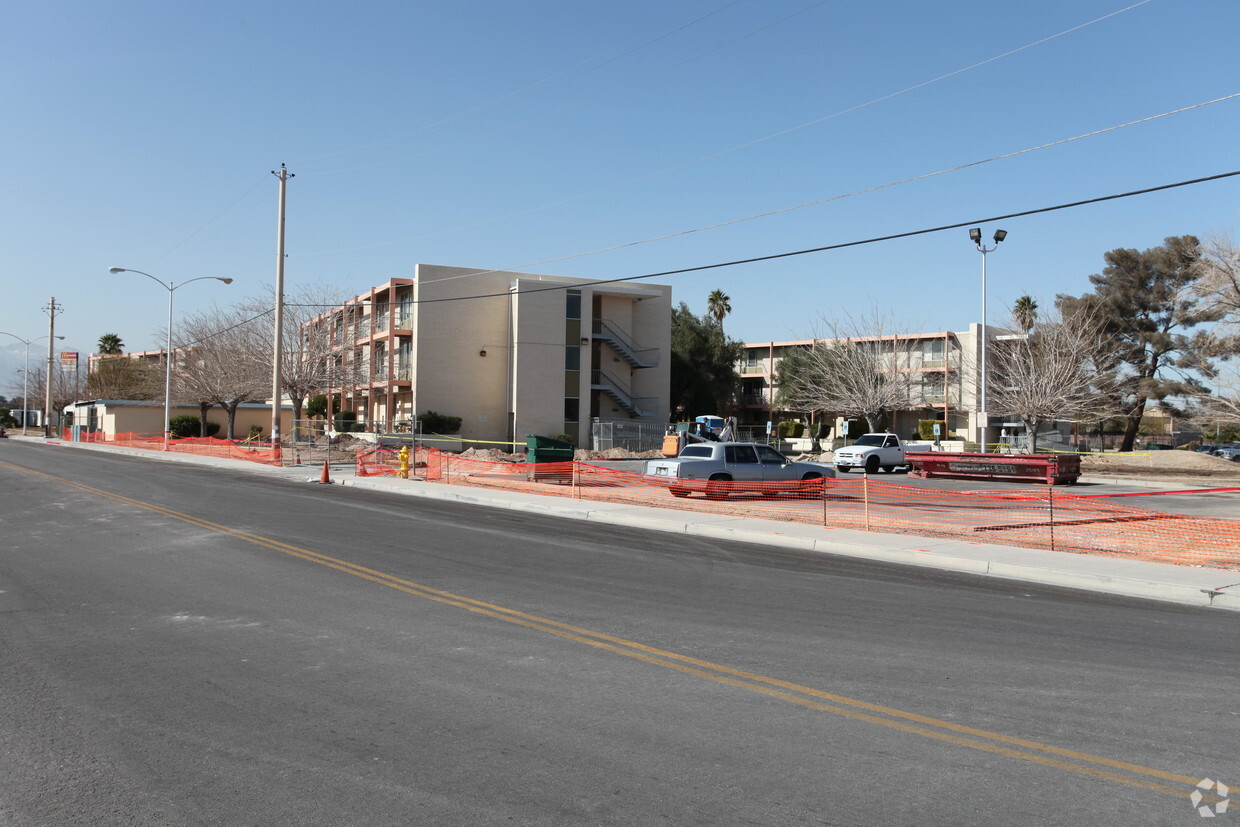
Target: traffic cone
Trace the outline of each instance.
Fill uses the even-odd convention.
[[[325,460],[323,466],[321,477],[319,481],[322,484],[331,484],[328,460]]]

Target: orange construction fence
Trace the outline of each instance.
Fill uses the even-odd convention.
[[[708,482],[658,478],[576,462],[537,464],[487,461],[421,448],[414,455],[414,474],[429,481],[729,515],[803,522],[832,528],[939,537],[1200,566],[1240,569],[1240,521],[1165,513],[1121,504],[1096,496],[1069,494],[1051,487],[998,489],[982,491],[952,491],[921,488],[866,476],[784,482]],[[397,463],[395,450],[381,449],[357,454],[358,476],[395,475]]]
[[[84,433],[79,431],[75,440],[81,442],[96,443],[147,450],[164,451],[247,461],[278,466],[282,464],[281,446],[266,443],[237,442],[209,437],[177,438],[169,439],[166,444],[162,434],[120,433],[109,439],[103,432]],[[67,442],[75,438],[67,429],[62,435]]]

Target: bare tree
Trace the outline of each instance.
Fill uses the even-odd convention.
[[[1120,344],[1105,334],[1105,326],[1096,310],[1082,308],[1067,314],[1055,313],[1040,317],[1035,331],[997,337],[990,350],[988,396],[991,409],[1018,417],[1030,436],[1030,451],[1036,451],[1039,426],[1049,423],[1090,421],[1119,413],[1121,373],[1116,369]],[[1020,327],[1020,318],[1013,318],[1012,327]]]
[[[782,397],[789,408],[865,419],[870,432],[878,430],[886,414],[911,407],[913,403],[912,372],[900,363],[903,353],[899,342],[908,335],[889,318],[876,310],[848,322],[824,320],[826,337],[815,337],[813,346],[796,355],[795,376],[789,376],[792,385]]]
[[[1231,427],[1240,426],[1240,369],[1234,366],[1225,372],[1221,372],[1215,383],[1214,393],[1202,393],[1192,398],[1187,412],[1187,418],[1196,425],[1204,429],[1211,427]]]
[[[89,397],[101,399],[147,400],[163,396],[163,370],[156,364],[122,355],[117,355],[110,358],[97,360],[86,381],[86,390]]]
[[[52,411],[44,413],[53,424],[63,413],[65,408],[79,397],[75,375],[60,370],[58,364],[51,374],[51,397]],[[31,395],[29,408],[42,407],[47,397],[47,371],[44,365],[31,366],[27,383],[28,391]]]
[[[1201,258],[1199,264],[1201,276],[1195,286],[1198,293],[1213,307],[1223,312],[1225,321],[1232,325],[1240,326],[1240,251],[1232,237],[1220,234],[1208,237],[1201,245]]]
[[[257,353],[252,346],[258,329],[264,328],[263,316],[235,307],[227,309],[214,308],[185,317],[174,333],[174,398],[197,403],[203,413],[203,426],[205,430],[205,414],[211,405],[219,405],[227,413],[227,439],[235,439],[235,412],[241,403],[265,399],[270,392],[270,348]]]
[[[330,309],[343,303],[348,297],[336,289],[319,285],[309,286],[285,297],[281,375],[283,393],[288,396],[293,407],[293,423],[302,419],[302,411],[307,399],[332,387],[352,384],[353,377],[340,375],[345,368],[331,342],[330,318],[324,315]],[[250,351],[265,362],[267,375],[271,376],[272,330],[269,316],[266,322],[246,327]],[[272,311],[273,301],[271,297],[249,299],[241,304],[241,309],[252,316]]]

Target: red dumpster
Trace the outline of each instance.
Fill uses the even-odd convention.
[[[910,467],[910,476],[922,478],[939,477],[989,479],[1005,479],[1049,484],[1075,484],[1080,476],[1080,456],[1073,454],[1028,454],[1024,455],[922,452],[905,454]]]

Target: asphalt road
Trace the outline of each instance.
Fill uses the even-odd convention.
[[[550,518],[98,453],[5,443],[0,458],[0,824],[1200,824],[1188,794],[1206,776],[1240,788],[1238,619],[1231,615]]]

